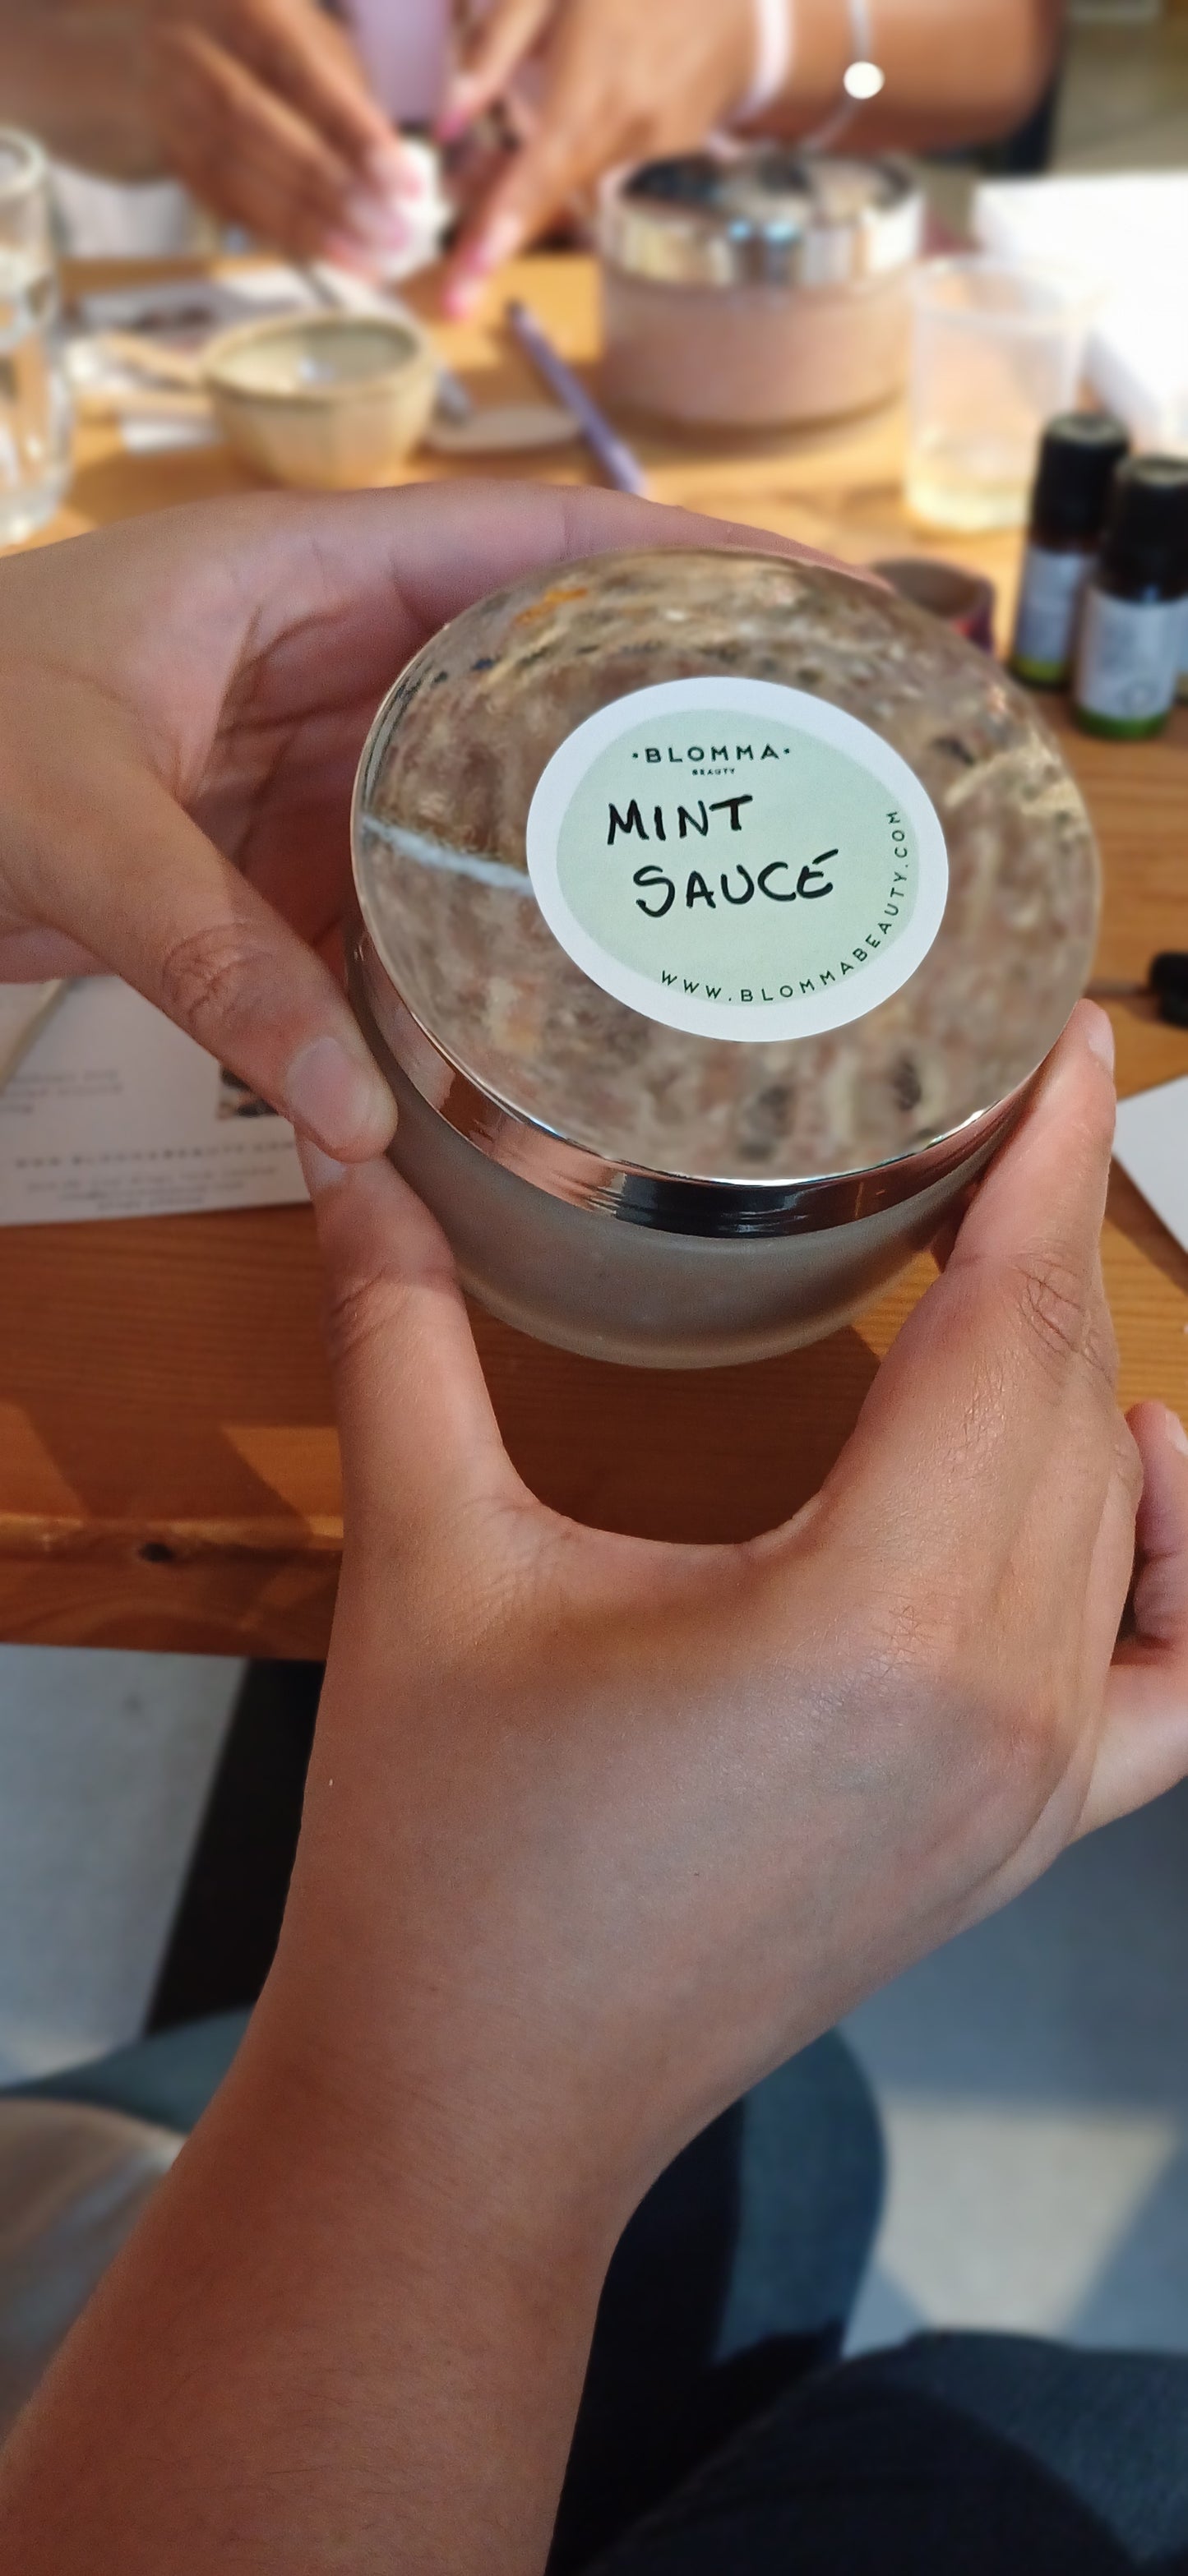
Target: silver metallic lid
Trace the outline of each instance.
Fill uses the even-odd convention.
[[[900,1207],[964,1168],[973,1175],[1010,1127],[1035,1078],[1031,1074],[1005,1099],[967,1119],[959,1128],[872,1170],[813,1175],[766,1186],[741,1179],[664,1172],[600,1154],[477,1083],[416,1018],[395,988],[363,919],[356,921],[347,938],[348,989],[359,1022],[390,1079],[395,1068],[456,1133],[501,1167],[571,1205],[653,1231],[744,1241],[829,1230]]]
[[[603,255],[621,269],[657,282],[726,288],[745,282],[816,288],[848,286],[904,267],[918,254],[923,201],[906,166],[896,161],[832,158],[761,144],[729,154],[697,153],[646,164],[606,194],[598,235]]]

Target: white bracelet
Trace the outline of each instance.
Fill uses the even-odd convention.
[[[849,99],[857,105],[880,94],[885,84],[885,74],[875,59],[870,0],[848,0],[851,37],[853,55],[843,74],[843,87]]]
[[[786,87],[792,67],[794,48],[793,0],[752,0],[755,32],[755,52],[752,79],[746,94],[732,111],[731,122],[744,123],[760,114]]]

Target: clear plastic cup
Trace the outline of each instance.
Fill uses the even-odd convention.
[[[1038,438],[1045,421],[1074,402],[1095,296],[1082,278],[1048,267],[971,255],[923,263],[913,281],[913,315],[909,397],[909,445],[904,494],[911,515],[927,526],[968,532],[1020,525],[1026,518]]]
[[[15,544],[51,518],[70,483],[72,409],[58,342],[59,301],[46,159],[38,143],[16,129],[0,128],[0,545]]]

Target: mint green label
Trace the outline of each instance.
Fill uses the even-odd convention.
[[[813,697],[768,683],[724,678],[670,683],[635,693],[591,718],[562,744],[541,777],[528,821],[528,864],[541,908],[556,936],[587,974],[630,1006],[691,1033],[746,1041],[810,1034],[860,1016],[901,986],[931,944],[943,912],[948,877],[943,835],[930,800],[901,757],[857,719]]]

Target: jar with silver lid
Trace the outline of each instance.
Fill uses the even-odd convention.
[[[392,1157],[445,1227],[465,1282],[494,1313],[545,1340],[618,1361],[688,1367],[757,1358],[829,1332],[923,1247],[1006,1132],[1081,989],[1096,935],[1096,849],[1077,788],[1029,699],[961,638],[894,594],[830,568],[777,555],[670,549],[557,566],[468,609],[417,655],[381,707],[361,760],[352,819],[358,919],[348,948],[352,1001],[400,1104]]]
[[[605,390],[610,401],[678,424],[764,429],[850,415],[891,398],[905,382],[910,318],[907,280],[920,246],[923,202],[906,167],[894,160],[863,161],[760,145],[684,156],[646,165],[607,192],[600,218]]]

